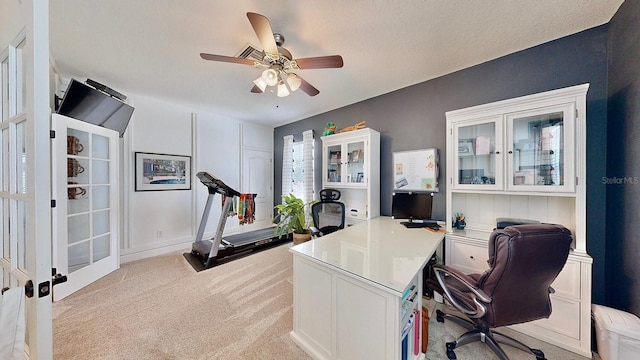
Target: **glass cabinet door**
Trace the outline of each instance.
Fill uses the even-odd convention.
[[[346,169],[347,175],[346,182],[349,184],[360,184],[364,185],[366,177],[364,165],[365,163],[365,143],[366,142],[362,141],[347,143],[347,155],[348,155],[346,160],[347,170]]]
[[[453,125],[454,146],[453,150],[454,176],[454,188],[461,189],[498,189],[502,188],[503,171],[501,149],[502,119],[498,117]]]
[[[508,139],[508,165],[507,189],[514,190],[527,190],[534,187],[546,191],[572,191],[574,187],[573,170],[573,163],[568,156],[574,156],[569,149],[573,149],[572,136],[573,132],[572,105],[565,105],[507,115]]]
[[[324,155],[328,158],[325,159],[327,165],[326,168],[327,173],[325,174],[327,183],[340,183],[342,180],[342,144],[334,144],[332,145],[328,145]]]

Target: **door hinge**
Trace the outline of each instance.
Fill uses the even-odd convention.
[[[577,120],[578,117],[578,109],[575,109],[575,116]]]
[[[51,207],[54,208],[55,208],[57,204],[56,205],[56,201],[57,200],[53,199],[51,201]]]
[[[575,185],[578,186],[579,184],[579,179],[577,176],[575,180]]]
[[[50,130],[50,137],[51,139],[55,139],[56,136],[56,132],[54,130]]]

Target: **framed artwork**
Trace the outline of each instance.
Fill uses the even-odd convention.
[[[186,156],[151,153],[135,152],[135,191],[151,191],[174,190],[191,190],[191,156]]]
[[[458,156],[462,157],[463,156],[468,156],[475,155],[474,146],[475,148],[473,139],[460,139],[458,142]]]

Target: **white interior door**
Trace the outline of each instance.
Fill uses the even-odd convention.
[[[53,126],[56,135],[52,145],[53,153],[54,184],[56,204],[54,215],[55,238],[54,243],[54,265],[60,273],[67,275],[69,281],[56,286],[54,293],[54,301],[59,300],[88,285],[115,270],[119,267],[118,215],[118,132],[64,116],[53,114]]]
[[[0,211],[2,215],[0,226],[1,241],[0,254],[0,269],[2,273],[2,287],[22,287],[30,280],[34,285],[34,295],[26,300],[26,337],[25,358],[38,359],[52,358],[52,310],[50,294],[51,288],[51,197],[49,131],[50,127],[49,88],[49,2],[0,0],[3,17],[12,21],[0,21],[0,81],[1,113],[0,132]]]
[[[242,228],[246,231],[264,228],[272,225],[273,205],[273,197],[272,152],[263,150],[243,149],[242,154],[242,188],[239,192],[246,193],[253,193],[257,194],[255,201],[255,221],[251,224],[244,224]]]

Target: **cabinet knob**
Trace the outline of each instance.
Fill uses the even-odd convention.
[[[470,259],[474,259],[474,256],[470,256]]]
[[[509,154],[513,154],[513,151],[509,150],[511,151],[508,151]]]
[[[499,152],[501,151],[496,151],[495,153],[496,155],[501,153]]]

